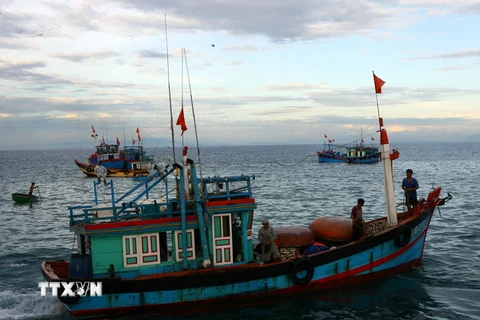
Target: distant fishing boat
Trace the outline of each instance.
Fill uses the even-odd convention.
[[[351,147],[346,147],[347,151],[345,157],[345,162],[355,164],[369,164],[376,163],[381,161],[381,154],[378,148],[373,146],[365,146],[362,142],[361,144]]]
[[[17,203],[28,203],[35,202],[39,200],[39,197],[34,195],[30,196],[29,194],[19,193],[13,193],[12,195],[12,199]]]
[[[117,138],[116,144],[107,144],[103,138],[101,143],[97,145],[97,134],[92,124],[92,134],[95,144],[95,151],[88,159],[88,163],[84,163],[77,160],[74,160],[80,170],[89,177],[96,177],[95,168],[98,166],[105,168],[107,177],[130,177],[147,176],[153,169],[155,159],[153,155],[148,155],[144,150],[142,145],[135,145],[136,141],[132,138],[132,145],[121,148],[119,139]],[[141,139],[139,129],[137,128],[138,139],[140,144]]]
[[[342,163],[346,162],[346,154],[339,151],[339,149],[343,149],[345,147],[341,146],[338,146],[332,145],[330,141],[327,146],[324,143],[324,147],[322,151],[317,151],[317,154],[319,162],[342,162]]]
[[[148,309],[182,310],[222,303],[237,305],[239,300],[270,298],[276,294],[297,293],[314,288],[324,290],[368,281],[375,282],[378,278],[405,271],[421,264],[429,225],[436,208],[445,204],[451,197],[440,198],[441,187],[434,188],[413,208],[398,212],[395,200],[392,161],[399,157],[399,152],[391,153],[386,129],[379,117],[383,181],[377,182],[385,187],[386,216],[364,223],[364,236],[356,240],[351,238],[351,222],[346,219],[317,219],[313,221],[299,221],[298,225],[279,229],[277,243],[283,258],[272,261],[261,261],[255,252],[253,227],[257,205],[251,184],[256,177],[247,175],[198,177],[195,162],[187,157],[186,148],[182,165],[175,162],[169,171],[159,170],[122,195],[115,195],[112,181],[93,181],[95,202],[69,207],[69,228],[75,235],[76,248],[68,261],[45,261],[40,265],[45,281],[59,283],[58,298],[73,316],[86,317],[128,312],[142,312]],[[182,106],[182,120],[176,123],[185,125]],[[292,205],[292,212],[298,212],[298,206]],[[343,198],[338,201],[343,208]],[[268,210],[276,211],[274,206]]]

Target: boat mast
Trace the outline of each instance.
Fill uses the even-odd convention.
[[[186,144],[184,143],[185,141],[183,133],[181,136],[182,138],[182,160],[184,171],[184,176],[183,174],[184,182],[184,189],[181,190],[185,192],[184,199],[189,199],[190,192],[189,191],[189,185],[188,181],[189,177],[188,176],[189,169],[187,165],[187,159],[188,147],[184,145]],[[182,113],[184,109],[184,86],[183,88],[184,80],[184,68],[183,64],[184,60],[184,56],[183,52],[186,49],[182,48],[181,77],[181,99]]]
[[[380,142],[382,162],[384,177],[385,198],[386,202],[387,218],[387,222],[389,226],[394,226],[398,224],[397,218],[395,196],[394,191],[393,176],[392,159],[390,153],[390,149],[388,137],[387,132],[383,125],[383,119],[380,117],[378,99],[378,93],[381,93],[381,88],[384,84],[383,80],[382,80],[375,76],[374,72],[372,71],[374,79],[376,99],[377,103],[377,113],[379,121]]]
[[[168,88],[169,98],[170,118],[170,125],[172,141],[173,162],[176,163],[175,148],[174,134],[173,117],[172,105],[171,94],[170,78],[169,73],[169,62],[168,45],[167,24],[166,17],[166,13],[165,16],[165,32],[166,50],[167,68]]]
[[[199,147],[198,134],[197,130],[195,113],[194,108],[192,93],[191,85],[188,67],[186,52],[185,48],[183,48],[183,50],[188,80],[190,97],[192,112],[194,124],[195,134],[196,139],[197,151],[199,167],[200,175],[201,179],[203,179],[202,169],[202,165],[200,157],[200,151]]]

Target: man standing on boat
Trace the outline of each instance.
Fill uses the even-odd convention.
[[[413,169],[407,169],[406,172],[406,178],[403,179],[402,185],[402,189],[405,191],[406,203],[408,209],[418,204],[417,193],[416,191],[419,187],[418,181],[414,178],[412,177],[413,173]]]
[[[32,182],[30,187],[29,190],[29,197],[31,198],[33,194],[34,189],[38,188],[38,187],[37,185],[36,187],[34,182]]]
[[[362,208],[364,204],[365,200],[361,198],[357,200],[357,205],[354,206],[351,211],[352,227],[352,240],[355,241],[359,239],[363,236],[363,226],[364,222],[362,212]]]
[[[259,229],[258,234],[258,240],[260,241],[262,248],[261,256],[261,260],[264,262],[276,261],[282,258],[281,257],[278,248],[274,241],[277,237],[276,233],[273,227],[269,226],[269,221],[265,219],[262,222],[263,227]]]

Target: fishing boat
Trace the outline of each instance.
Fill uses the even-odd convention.
[[[30,203],[35,202],[39,200],[39,198],[38,196],[21,193],[13,193],[12,195],[12,199],[17,203]]]
[[[339,149],[344,147],[342,147],[333,145],[334,144],[328,143],[328,145],[323,144],[325,145],[322,151],[317,151],[318,158],[319,162],[323,162],[332,163],[330,162],[344,163],[346,160],[346,154],[339,151]]]
[[[429,225],[436,208],[445,204],[452,196],[440,197],[441,187],[434,188],[412,209],[397,212],[394,194],[392,161],[399,157],[399,152],[391,153],[387,133],[381,121],[380,136],[387,216],[364,223],[364,237],[354,241],[348,238],[333,242],[322,238],[322,232],[297,237],[288,235],[288,228],[281,233],[287,237],[278,243],[283,258],[273,262],[261,261],[255,253],[254,232],[253,228],[257,203],[252,190],[253,176],[217,176],[200,178],[193,160],[185,159],[182,164],[174,163],[170,171],[157,171],[123,195],[116,197],[112,181],[101,180],[93,182],[95,203],[89,204],[69,207],[70,230],[76,235],[76,249],[68,261],[43,261],[41,267],[43,275],[48,283],[56,282],[71,283],[70,287],[60,287],[58,297],[72,315],[81,317],[162,308],[189,308],[221,302],[236,304],[237,299],[256,299],[274,294],[297,293],[309,289],[325,289],[368,281],[405,271],[421,264]],[[322,243],[322,251],[310,254],[308,248],[314,241]],[[309,220],[298,224],[303,234]],[[110,201],[100,202],[108,191]],[[95,291],[87,286],[96,283]],[[295,243],[289,243],[288,238],[296,239]],[[70,288],[76,294],[69,297]],[[284,250],[293,245],[294,250]],[[97,288],[102,287],[101,296]]]
[[[135,145],[136,141],[132,138],[132,145],[121,148],[119,139],[117,138],[116,144],[110,144],[106,143],[103,137],[101,143],[97,145],[97,134],[92,124],[92,136],[94,139],[95,151],[88,159],[88,163],[84,163],[77,160],[74,160],[80,170],[89,177],[96,177],[95,169],[98,165],[107,170],[107,177],[136,177],[149,175],[154,165],[154,155],[147,155],[142,145]],[[139,130],[137,127],[138,141],[140,143],[141,139]]]
[[[369,164],[376,163],[381,161],[381,153],[377,147],[371,146],[366,146],[362,143],[351,147],[346,147],[347,151],[345,157],[345,162],[355,164]]]

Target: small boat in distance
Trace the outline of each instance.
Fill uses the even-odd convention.
[[[338,150],[345,147],[341,146],[336,146],[329,143],[328,145],[324,145],[324,149],[321,151],[317,151],[318,158],[319,162],[338,162],[342,163],[346,162],[346,153],[342,153]]]
[[[361,144],[351,147],[346,147],[347,151],[345,157],[345,162],[355,164],[369,164],[376,163],[381,161],[381,154],[378,148],[373,146],[365,146],[362,142]]]
[[[105,168],[107,172],[106,177],[130,177],[147,176],[152,169],[155,160],[153,155],[147,155],[143,148],[143,145],[135,145],[136,141],[132,138],[132,145],[121,148],[119,139],[117,138],[116,144],[107,144],[103,138],[101,143],[97,145],[97,135],[92,124],[92,136],[95,142],[95,152],[88,159],[88,163],[84,163],[77,160],[74,160],[80,170],[89,177],[96,177],[95,169],[97,166],[101,166]],[[137,130],[139,144],[141,144],[141,139],[138,127]]]
[[[30,203],[35,202],[39,200],[39,197],[34,195],[30,196],[29,194],[19,193],[13,193],[12,195],[12,199],[17,203]]]

